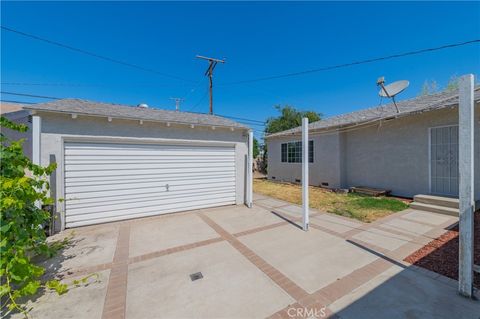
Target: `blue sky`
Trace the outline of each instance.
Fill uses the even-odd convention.
[[[410,87],[397,98],[402,99],[416,96],[425,80],[435,80],[443,87],[452,75],[468,73],[480,74],[480,44],[476,44],[414,56],[289,78],[235,85],[221,85],[230,82],[299,71],[480,38],[480,2],[461,3],[435,2],[310,3],[269,2],[259,3],[245,2],[241,3],[85,2],[81,3],[67,2],[35,3],[2,1],[2,25],[113,58],[184,78],[189,81],[182,81],[112,63],[27,38],[1,30],[1,72],[2,82],[43,84],[39,85],[22,85],[2,84],[2,90],[51,96],[84,98],[93,100],[134,105],[143,102],[155,107],[173,109],[174,104],[169,97],[184,97],[183,110],[208,112],[207,79],[203,76],[208,63],[194,58],[196,54],[226,58],[226,64],[217,66],[215,73],[214,111],[219,114],[263,120],[276,114],[274,104],[290,104],[304,110],[314,110],[330,116],[376,105],[380,102],[375,83],[378,76],[385,76],[387,82],[403,79],[411,81]],[[39,99],[2,95],[2,99],[25,101],[44,101]]]

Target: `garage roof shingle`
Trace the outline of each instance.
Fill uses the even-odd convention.
[[[418,97],[398,102],[399,113],[398,114],[393,103],[336,116],[317,121],[309,124],[309,130],[324,130],[344,128],[381,120],[415,114],[438,109],[450,107],[458,105],[458,90],[451,92],[443,92],[435,94]],[[298,127],[280,132],[267,135],[267,138],[297,134],[301,132],[301,127]],[[476,102],[480,101],[480,86],[476,86],[474,90],[474,99]]]
[[[144,108],[117,104],[113,104],[97,102],[80,99],[60,99],[52,102],[28,105],[24,107],[25,109],[41,111],[54,112],[84,115],[101,116],[116,118],[142,120],[148,120],[177,123],[188,124],[223,127],[248,129],[247,126],[220,116],[198,113],[174,111],[151,108]]]

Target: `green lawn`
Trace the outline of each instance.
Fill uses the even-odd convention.
[[[388,215],[408,208],[408,204],[398,199],[386,197],[373,197],[352,193],[344,194],[336,193],[326,189],[310,186],[310,207],[320,210],[356,219],[365,222],[370,222]],[[301,205],[301,186],[296,184],[282,183],[274,182],[257,178],[254,182],[254,191],[260,194],[267,195],[282,200]]]

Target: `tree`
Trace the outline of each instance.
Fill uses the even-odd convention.
[[[452,75],[449,80],[447,84],[444,88],[440,88],[435,80],[430,80],[432,81],[427,80],[425,81],[419,94],[420,96],[424,96],[436,93],[440,91],[447,92],[452,92],[458,90],[459,84],[459,79],[457,75]]]
[[[424,96],[432,94],[437,92],[438,90],[438,85],[436,81],[435,80],[431,80],[431,81],[426,80],[423,85],[420,94],[420,96]]]
[[[459,79],[456,75],[452,75],[454,76],[451,76],[447,85],[445,88],[445,91],[450,92],[457,90],[459,86]]]
[[[302,120],[303,117],[307,117],[310,123],[315,122],[320,120],[323,114],[312,111],[301,111],[297,110],[294,106],[287,105],[283,106],[279,105],[274,106],[279,111],[280,115],[276,117],[271,117],[267,119],[265,129],[265,133],[270,134],[279,132],[300,126],[301,126]],[[268,164],[266,159],[268,150],[267,148],[267,144],[264,144],[264,170],[266,173]]]
[[[257,139],[255,137],[253,140],[253,156],[254,160],[258,156],[260,151],[259,150],[259,143]]]
[[[274,107],[279,111],[280,115],[276,117],[271,117],[267,119],[266,124],[265,133],[270,134],[286,130],[300,126],[302,121],[302,117],[307,117],[310,122],[320,121],[322,114],[314,111],[298,111],[295,107],[288,105],[283,106],[277,105]]]

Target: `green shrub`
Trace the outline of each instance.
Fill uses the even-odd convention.
[[[23,152],[23,140],[13,141],[7,138],[4,134],[0,132],[0,182],[1,186],[0,201],[1,216],[0,233],[0,273],[1,279],[0,292],[2,312],[7,313],[16,310],[28,316],[27,310],[18,302],[19,298],[33,295],[41,288],[48,290],[53,290],[61,294],[67,291],[68,287],[55,279],[44,283],[40,279],[44,273],[45,269],[33,263],[31,259],[37,255],[53,256],[55,249],[47,244],[44,226],[49,224],[50,214],[39,207],[52,204],[53,200],[48,195],[49,185],[47,178],[56,168],[54,164],[44,167],[34,164]],[[1,116],[0,121],[0,127],[23,132],[29,129],[24,125],[16,124]]]

